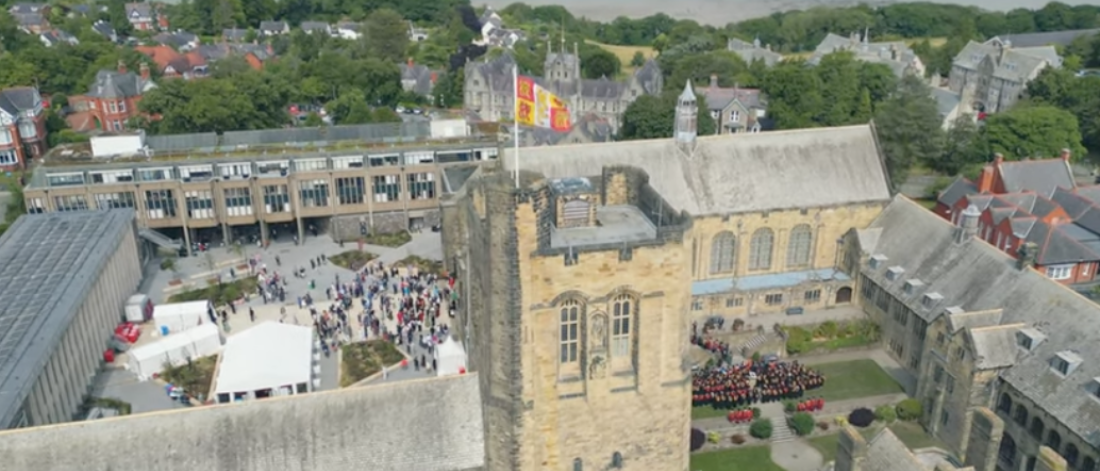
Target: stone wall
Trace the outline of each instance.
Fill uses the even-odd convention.
[[[868,444],[859,432],[849,425],[845,425],[840,434],[834,470],[837,471],[858,471],[860,468],[860,462],[867,457]]]
[[[999,447],[1004,430],[1004,422],[990,410],[984,407],[974,409],[971,413],[971,420],[968,444],[965,455],[965,463],[973,467],[975,471],[996,471]]]
[[[373,216],[366,214],[333,216],[329,224],[332,238],[336,241],[355,241],[362,237],[361,228],[364,224],[369,232],[392,233],[409,230],[409,219],[405,211],[375,212]],[[441,217],[439,210],[430,210],[425,213],[424,217],[425,225],[430,226],[439,224]]]

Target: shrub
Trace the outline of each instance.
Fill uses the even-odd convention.
[[[804,412],[800,412],[793,415],[790,420],[790,424],[797,435],[802,436],[809,435],[814,430],[815,423],[812,415]]]
[[[709,432],[707,437],[707,441],[711,443],[715,444],[719,443],[721,438],[721,434],[718,432]]]
[[[836,337],[839,329],[838,324],[834,321],[826,321],[818,326],[815,330],[815,335],[819,337],[827,339],[831,339]]]
[[[787,340],[786,345],[788,353],[794,354],[807,352],[812,346],[812,334],[804,328],[790,326],[784,328],[787,335]]]
[[[738,318],[733,321],[732,328],[735,331],[739,331],[744,327],[745,323],[746,322],[742,319]]]
[[[748,440],[741,434],[735,434],[731,436],[731,442],[734,444],[739,445],[744,443]]]
[[[876,408],[874,412],[876,419],[880,421],[885,423],[889,423],[894,422],[897,418],[897,414],[894,406],[888,405],[883,405]]]
[[[842,427],[848,423],[847,418],[843,416],[837,416],[834,420],[834,421],[838,427]]]
[[[784,410],[789,413],[797,411],[797,405],[798,403],[794,400],[784,400],[783,402]]]
[[[762,413],[761,409],[757,407],[753,407],[752,410],[753,414],[753,418],[756,419],[761,417]]]
[[[695,451],[700,449],[705,444],[706,440],[706,434],[700,430],[692,428],[691,432],[690,441],[690,451]]]
[[[897,417],[901,419],[901,420],[910,421],[918,420],[922,415],[922,405],[917,399],[907,399],[900,402],[896,407]]]
[[[848,423],[857,427],[866,427],[872,424],[876,416],[871,410],[866,408],[860,408],[851,412],[848,417]]]
[[[826,421],[820,421],[816,424],[819,429],[823,431],[827,431],[830,427],[828,422]]]
[[[759,439],[766,439],[770,438],[773,432],[773,428],[770,420],[764,419],[757,419],[750,425],[750,435]]]
[[[753,362],[759,362],[761,358],[761,355],[759,351],[755,352],[754,351],[751,357],[751,358]]]

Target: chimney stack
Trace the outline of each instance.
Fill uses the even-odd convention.
[[[124,74],[127,72],[127,68],[125,63],[123,60],[119,60],[117,65],[117,69],[120,74]]]
[[[862,467],[863,462],[866,458],[868,450],[868,444],[861,434],[849,425],[844,425],[837,446],[837,454],[834,466],[835,471],[860,471]]]
[[[999,166],[1000,165],[1004,162],[1004,158],[1003,154],[999,153],[995,153],[994,156],[994,164]]]
[[[717,88],[718,86],[718,76],[715,74],[711,74],[710,77],[710,88]]]
[[[413,58],[409,57],[407,60],[407,67],[411,69],[414,65],[414,61]]]
[[[1071,150],[1067,148],[1062,148],[1060,156],[1062,160],[1067,162],[1070,161],[1071,157]]]
[[[150,71],[148,66],[145,62],[141,62],[139,68],[140,75],[143,80],[149,80],[150,76]]]
[[[969,205],[961,214],[958,222],[959,226],[956,229],[956,243],[963,243],[977,236],[980,217],[981,213],[975,205]]]

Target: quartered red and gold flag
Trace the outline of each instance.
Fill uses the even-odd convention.
[[[556,131],[568,131],[571,127],[571,118],[568,109],[563,101],[551,92],[540,86],[530,77],[518,76],[516,86],[517,97],[516,102],[516,122],[521,125],[552,129]]]

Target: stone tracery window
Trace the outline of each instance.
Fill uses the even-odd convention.
[[[630,358],[632,351],[634,326],[633,315],[637,307],[635,301],[631,295],[623,294],[616,297],[613,302],[612,319],[611,344],[611,354],[612,358]]]
[[[1063,457],[1067,462],[1069,468],[1073,469],[1077,468],[1077,464],[1079,456],[1079,449],[1072,443],[1067,445]]]
[[[560,310],[560,351],[559,360],[562,365],[577,364],[579,360],[579,338],[581,305],[578,301],[571,299],[564,302]]]
[[[787,252],[787,267],[794,267],[808,265],[810,262],[813,240],[813,233],[811,227],[807,224],[802,224],[795,227],[791,232]]]
[[[712,241],[711,266],[710,270],[712,274],[727,273],[733,271],[735,265],[736,249],[736,238],[731,231],[723,231],[716,235]]]
[[[774,237],[774,232],[768,228],[760,228],[753,233],[750,243],[750,270],[766,270],[771,268]]]

